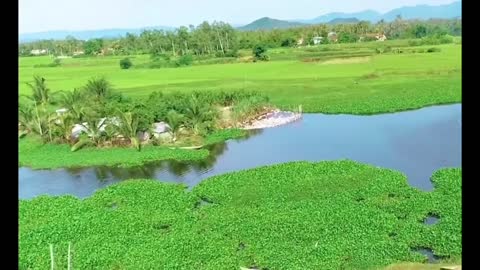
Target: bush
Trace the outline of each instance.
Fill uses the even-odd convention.
[[[121,69],[128,69],[133,65],[130,59],[128,58],[123,58],[125,59],[121,59],[119,64],[120,64]]]
[[[61,64],[61,59],[57,58],[56,57],[53,61],[53,65],[56,66],[60,66]]]
[[[196,61],[192,64],[204,65],[217,64],[221,64],[234,63],[238,61],[238,58],[234,57],[225,57],[221,58],[213,58],[201,60]]]
[[[296,41],[295,39],[290,37],[291,38],[286,38],[286,39],[282,41],[281,46],[284,47],[292,47],[296,45]]]
[[[421,44],[424,45],[433,45],[446,44],[453,43],[454,41],[452,36],[446,35],[435,35],[431,36],[428,36],[424,38],[421,39]]]
[[[187,54],[177,58],[179,59],[175,62],[176,66],[188,66],[192,64],[193,62],[193,56],[189,54]]]
[[[427,53],[438,52],[442,51],[441,50],[441,49],[436,47],[432,47],[427,49]]]
[[[345,32],[340,34],[338,40],[339,43],[355,43],[359,39],[357,35]]]
[[[61,59],[57,58],[55,58],[52,63],[46,64],[40,64],[34,65],[34,68],[38,68],[51,67],[57,67],[61,65]]]
[[[421,45],[421,41],[419,40],[409,40],[408,43],[409,46],[419,46]]]
[[[225,53],[224,57],[225,56],[226,57],[237,57],[239,56],[238,51],[239,50],[233,49],[229,50]]]
[[[268,55],[266,54],[267,52],[267,47],[264,45],[256,45],[253,50],[253,53],[254,61],[268,61],[269,59]]]

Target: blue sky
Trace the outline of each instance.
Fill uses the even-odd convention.
[[[309,0],[243,0],[239,1],[219,0],[73,0],[19,0],[19,32],[23,33],[56,30],[87,30],[113,28],[133,28],[164,25],[169,26],[176,26],[192,24],[196,25],[204,21],[222,20],[234,24],[243,24],[265,16],[280,19],[310,19],[331,12],[352,12],[372,9],[381,12],[385,12],[397,7],[421,4],[439,5],[454,2],[455,0]]]

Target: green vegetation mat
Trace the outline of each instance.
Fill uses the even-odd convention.
[[[19,202],[19,269],[48,269],[50,265],[49,244],[53,245],[55,266],[59,269],[67,269],[67,245],[71,242],[71,259],[74,269],[236,269],[255,266],[259,269],[370,269],[404,261],[419,262],[426,260],[422,255],[412,252],[412,248],[421,247],[432,248],[437,256],[447,256],[450,261],[459,260],[462,254],[461,235],[461,169],[441,169],[431,177],[435,187],[433,192],[423,192],[409,186],[404,175],[398,172],[346,160],[314,163],[306,162],[295,162],[237,172],[210,178],[189,192],[182,185],[166,184],[151,180],[129,180],[98,191],[91,197],[82,200],[69,196],[53,197],[43,196]],[[440,216],[439,224],[427,226],[422,221],[429,214]]]

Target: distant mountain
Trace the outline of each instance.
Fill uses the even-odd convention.
[[[237,28],[240,30],[248,31],[255,30],[277,29],[280,29],[293,27],[305,25],[305,24],[297,22],[293,22],[275,19],[267,17],[263,17],[248,24]]]
[[[383,14],[372,10],[367,10],[359,12],[349,13],[340,13],[338,12],[330,13],[308,20],[293,20],[302,23],[312,24],[327,23],[335,19],[357,18],[360,21],[364,20],[372,22],[376,22],[382,19],[386,21],[393,21],[398,14],[404,19],[424,19],[424,20],[432,18],[447,19],[461,17],[461,1],[457,1],[452,3],[437,6],[425,5],[410,6],[397,8]]]
[[[327,23],[333,20],[338,19],[342,19],[355,18],[359,20],[372,21],[376,20],[377,18],[381,16],[381,14],[375,11],[371,10],[365,10],[365,11],[350,13],[344,13],[338,12],[330,13],[308,20],[299,20],[297,21],[310,24],[314,24]]]
[[[384,14],[383,14],[382,18],[386,21],[391,21],[395,19],[398,14],[404,19],[420,19],[441,18],[443,19],[459,17],[462,13],[461,6],[461,1],[460,1],[449,4],[436,6],[423,5],[419,5],[410,7],[405,7],[394,9]]]
[[[431,18],[442,19],[461,18],[461,1],[457,1],[449,4],[435,6],[425,5],[420,5],[396,8],[386,13],[382,14],[373,10],[367,10],[359,12],[349,13],[344,13],[338,12],[330,13],[308,20],[280,20],[267,17],[261,18],[243,26],[237,27],[237,29],[242,30],[277,29],[295,27],[310,24],[315,24],[326,23],[330,24],[347,23],[355,23],[362,20],[376,22],[382,19],[386,21],[393,21],[398,14],[404,19],[422,19],[426,20]],[[18,35],[20,43],[46,39],[64,39],[69,35],[79,39],[85,40],[95,38],[116,38],[124,36],[127,32],[138,35],[144,30],[156,29],[169,30],[174,30],[176,27],[163,26],[149,27],[129,29],[109,29],[97,30],[75,31],[52,31],[33,33],[26,33]]]
[[[56,31],[51,31],[31,33],[25,33],[19,35],[19,40],[21,43],[26,42],[31,42],[39,40],[49,39],[60,40],[70,35],[77,39],[86,40],[96,38],[116,38],[125,36],[128,33],[136,34],[140,34],[144,30],[154,30],[152,29],[165,30],[170,31],[175,29],[174,27],[164,26],[158,26],[156,27],[133,28],[131,29],[109,29],[95,30],[73,31],[66,31],[62,30]]]
[[[341,24],[358,23],[359,21],[361,21],[356,18],[337,18],[332,20],[326,23],[329,24],[333,24],[331,25],[337,24]]]

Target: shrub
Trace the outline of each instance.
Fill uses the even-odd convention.
[[[419,40],[409,40],[408,43],[409,46],[419,46],[421,45],[421,41]]]
[[[130,59],[128,58],[123,58],[125,59],[121,59],[119,64],[120,64],[121,69],[128,69],[133,65]]]
[[[253,49],[253,53],[254,61],[268,61],[269,59],[268,55],[266,54],[267,52],[267,47],[264,45],[256,45]]]
[[[435,52],[439,52],[442,50],[440,48],[434,47],[430,47],[432,48],[428,48],[427,51],[429,53]]]
[[[57,67],[61,65],[61,59],[57,58],[55,58],[52,63],[46,64],[40,64],[34,65],[34,68],[38,68],[51,67]]]
[[[57,58],[56,57],[53,61],[53,66],[60,66],[61,64],[61,59]]]
[[[224,56],[227,57],[238,57],[239,55],[238,50],[234,49],[230,49],[232,50],[228,50],[225,54]]]
[[[354,34],[344,32],[346,33],[340,33],[338,40],[339,43],[354,43],[358,40],[358,36]]]
[[[454,41],[452,36],[446,35],[434,35],[432,36],[428,36],[421,39],[421,44],[424,45],[433,45],[446,44],[453,43]]]
[[[183,56],[179,57],[175,64],[177,65],[175,66],[188,66],[192,64],[193,60],[193,56],[189,54],[185,54],[187,55],[181,55]]]
[[[296,45],[296,42],[294,38],[289,37],[289,38],[284,39],[281,44],[282,47],[292,47]]]

